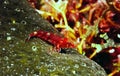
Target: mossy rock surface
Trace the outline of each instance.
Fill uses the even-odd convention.
[[[46,42],[37,38],[31,39],[30,41],[26,42],[25,40],[31,32],[41,29],[42,30],[59,34],[56,29],[39,15],[29,4],[26,0],[0,0],[0,73],[1,71],[0,76],[107,76],[104,70],[97,64],[93,61],[84,56],[79,54],[75,52],[76,53],[60,53],[52,51],[52,46]],[[69,49],[69,51],[73,51],[75,50]]]

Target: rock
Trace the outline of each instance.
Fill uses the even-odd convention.
[[[80,55],[76,53],[60,53],[52,51],[52,46],[46,42],[42,40],[35,38],[27,42],[25,40],[28,36],[28,34],[36,30],[42,29],[43,30],[59,34],[55,28],[48,22],[41,17],[29,4],[26,0],[0,0],[0,72],[1,70],[0,76],[107,76],[103,68],[102,68],[97,64],[93,61],[82,55]],[[74,50],[70,49],[68,49],[72,51]]]

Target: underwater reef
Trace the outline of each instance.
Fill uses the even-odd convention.
[[[84,56],[79,54],[78,52],[73,52],[76,50],[74,49],[64,49],[69,51],[67,52],[69,53],[59,53],[52,50],[53,46],[50,44],[42,40],[37,38],[33,38],[28,41],[26,41],[26,39],[30,33],[35,31],[38,30],[43,30],[54,33],[55,33],[59,35],[61,34],[47,21],[42,18],[30,5],[26,0],[0,0],[0,72],[1,70],[0,76],[107,76],[107,75],[102,67],[100,66],[95,62]]]

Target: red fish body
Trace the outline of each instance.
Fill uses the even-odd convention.
[[[40,30],[38,31],[36,31],[30,34],[29,33],[29,38],[26,40],[28,40],[33,37],[39,38],[50,43],[55,46],[57,50],[61,48],[75,48],[75,45],[69,42],[67,38],[64,38],[58,35],[48,32]]]

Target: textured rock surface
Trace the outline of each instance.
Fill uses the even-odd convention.
[[[28,34],[36,30],[42,29],[48,31],[55,32],[53,33],[58,33],[50,24],[39,16],[40,15],[36,13],[33,8],[30,7],[26,0],[0,0],[0,73],[1,71],[0,76],[34,76],[38,75],[41,76],[106,76],[106,74],[104,70],[97,64],[84,56],[74,53],[65,54],[61,53],[52,52],[52,50],[49,50],[53,47],[52,46],[41,40],[36,38],[33,39],[28,42],[25,42],[26,37],[27,39]],[[75,50],[69,49],[70,51],[74,51]]]

